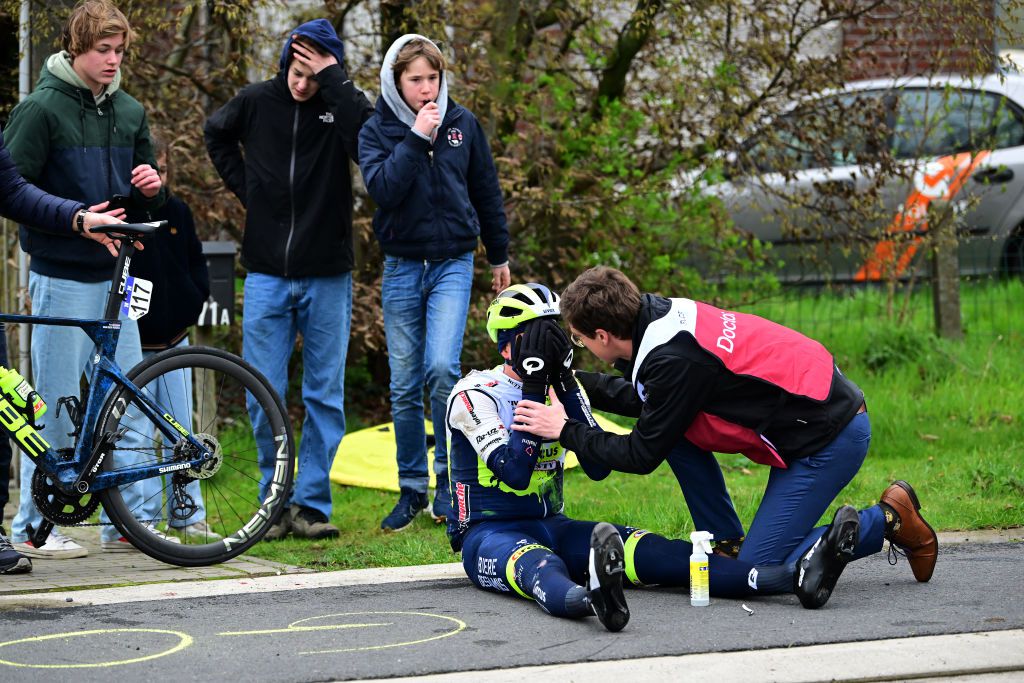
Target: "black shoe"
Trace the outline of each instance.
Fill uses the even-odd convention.
[[[340,535],[339,529],[330,522],[326,515],[315,509],[296,505],[292,508],[291,527],[292,535],[299,538],[316,539],[335,538]]]
[[[794,591],[803,606],[808,609],[817,609],[827,603],[844,568],[854,557],[855,548],[859,540],[859,515],[856,509],[851,506],[843,506],[836,513],[832,522],[815,544],[798,559],[794,576]]]
[[[32,564],[30,559],[16,550],[11,543],[2,526],[0,528],[0,574],[18,574],[31,572],[32,568]]]
[[[427,494],[418,492],[410,488],[402,488],[399,500],[391,512],[381,523],[381,529],[387,532],[399,531],[408,527],[419,513],[429,508],[429,500]]]
[[[591,537],[591,546],[589,558],[588,587],[588,597],[595,613],[601,622],[609,631],[616,632],[621,630],[628,622],[630,615],[623,591],[624,559],[624,547],[618,531],[610,524],[601,522],[595,525]]]

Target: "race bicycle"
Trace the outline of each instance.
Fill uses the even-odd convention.
[[[36,466],[30,493],[45,521],[30,533],[35,546],[43,545],[53,526],[89,525],[101,504],[115,527],[135,548],[161,561],[182,566],[206,566],[231,559],[254,545],[283,513],[291,488],[295,455],[294,442],[283,402],[263,375],[236,355],[216,348],[192,346],[167,350],[149,357],[125,373],[116,362],[115,353],[122,324],[119,313],[135,319],[147,313],[152,285],[128,274],[136,240],[143,240],[167,223],[163,222],[108,225],[90,228],[121,243],[102,320],[7,314],[0,314],[0,322],[78,327],[96,343],[81,396],[57,397],[56,414],[66,409],[74,427],[72,448],[53,449],[44,438],[31,410],[20,410],[0,394],[0,422]],[[212,533],[197,536],[156,530],[161,519],[183,522],[193,516],[205,504],[207,526]],[[259,427],[273,439],[273,452],[264,453],[263,472],[246,401],[258,403],[268,423]],[[180,400],[169,406],[156,400],[158,390],[190,376],[193,388],[185,407]],[[129,506],[138,495],[126,495],[127,487],[157,478],[149,496]],[[189,493],[199,481],[201,501]],[[143,509],[161,511],[157,516],[143,514]]]

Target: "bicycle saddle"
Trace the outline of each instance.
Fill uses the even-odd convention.
[[[154,233],[161,228],[167,225],[169,221],[164,220],[159,221],[140,223],[122,223],[98,226],[94,226],[87,229],[92,233],[100,233],[108,235],[114,238],[122,238],[132,240],[136,240],[144,238]]]

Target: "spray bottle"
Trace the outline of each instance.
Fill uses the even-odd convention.
[[[691,606],[709,606],[709,569],[708,556],[712,551],[710,543],[713,538],[713,534],[705,531],[695,531],[690,534],[691,543],[693,547],[693,551],[689,559],[690,595]]]

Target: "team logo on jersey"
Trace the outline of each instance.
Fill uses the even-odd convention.
[[[458,147],[462,145],[464,140],[464,136],[461,130],[455,127],[453,127],[448,129],[446,136],[449,145],[453,147]]]

